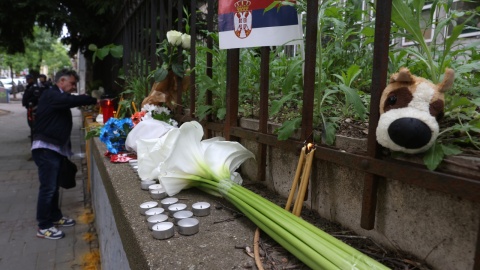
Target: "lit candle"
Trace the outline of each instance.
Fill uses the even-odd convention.
[[[175,212],[173,215],[174,220],[174,224],[178,224],[179,221],[186,218],[190,218],[193,217],[193,213],[190,211],[186,210],[182,210],[182,211]]]
[[[155,208],[151,208],[145,211],[145,213],[146,219],[147,219],[152,216],[156,215],[161,214],[164,212],[164,209],[159,207],[153,207]]]
[[[183,235],[191,235],[196,234],[199,230],[199,222],[197,219],[193,218],[186,218],[179,221],[178,222],[178,232]]]
[[[159,223],[168,221],[168,216],[164,214],[157,214],[159,215],[154,215],[149,217],[147,220],[148,226],[151,231],[154,225]]]
[[[155,182],[157,181],[151,180],[143,180],[145,181],[141,181],[141,189],[145,190],[149,190],[149,186],[157,183]]]
[[[149,209],[154,208],[158,206],[158,202],[150,201],[146,202],[145,202],[140,205],[140,213],[143,215],[145,215],[145,212]]]
[[[168,209],[169,206],[178,202],[178,198],[170,197],[168,198],[164,198],[166,199],[161,200],[161,204],[164,209]]]
[[[162,223],[158,223],[152,226],[152,234],[155,239],[161,239],[159,240],[167,239],[173,236],[174,234],[174,224],[171,222],[160,222]]]
[[[168,211],[171,217],[173,217],[173,216],[176,212],[186,210],[187,206],[186,204],[180,203],[175,203],[177,204],[173,204],[169,206],[168,207]]]
[[[194,215],[197,216],[201,217],[202,216],[206,216],[210,214],[210,204],[207,202],[197,202],[192,205],[192,210]]]

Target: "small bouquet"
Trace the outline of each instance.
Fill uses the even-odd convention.
[[[133,122],[130,118],[126,118],[120,119],[111,117],[105,124],[100,131],[100,139],[106,146],[108,151],[113,154],[117,154],[120,152],[125,151],[125,142],[128,134],[134,126]]]
[[[165,122],[172,126],[177,127],[178,127],[178,122],[173,119],[172,118],[171,112],[167,107],[154,105],[150,104],[145,104],[140,111],[132,115],[131,119],[135,127],[139,122],[144,120],[153,119]]]

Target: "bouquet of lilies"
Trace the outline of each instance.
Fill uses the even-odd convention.
[[[169,196],[173,196],[183,189],[197,187],[211,194],[222,196],[231,202],[254,223],[266,233],[312,269],[389,269],[383,265],[328,234],[318,228],[262,197],[241,186],[242,180],[241,176],[235,171],[245,160],[255,157],[252,153],[237,142],[226,141],[222,138],[218,137],[202,141],[203,133],[203,127],[197,122],[187,122],[177,129],[172,129],[160,138],[140,140],[137,143],[138,172],[142,180],[153,179],[159,179]]]
[[[133,127],[132,119],[128,118],[119,119],[117,118],[111,117],[104,125],[101,129],[99,136],[100,140],[106,145],[108,151],[113,154],[116,154],[124,150],[125,146],[125,141],[129,132]]]

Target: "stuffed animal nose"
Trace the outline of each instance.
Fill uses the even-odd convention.
[[[388,128],[388,133],[392,141],[398,145],[404,147],[408,149],[415,149],[420,148],[428,144],[432,136],[432,132],[428,125],[420,120],[413,118],[406,117],[404,118],[400,118],[392,122]]]

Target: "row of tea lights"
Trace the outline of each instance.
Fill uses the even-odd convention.
[[[176,224],[178,233],[184,235],[191,235],[196,234],[199,230],[199,221],[193,216],[200,217],[210,215],[210,204],[206,202],[197,202],[192,205],[192,211],[187,210],[187,205],[183,203],[178,203],[178,198],[170,197],[166,198],[167,196],[166,192],[161,185],[152,180],[141,181],[141,188],[144,190],[148,190],[152,199],[161,199],[159,208],[159,203],[155,201],[149,201],[145,202],[140,205],[140,213],[146,216],[148,227],[152,232],[152,236],[156,239],[168,239],[174,235],[174,229]],[[130,160],[129,163],[136,172],[138,168],[136,160]],[[173,222],[168,221],[169,216],[173,218]],[[164,212],[168,211],[169,215]]]
[[[192,205],[192,211],[187,210],[187,205],[183,203],[178,203],[178,198],[170,197],[160,201],[162,207],[158,207],[159,203],[155,201],[151,201],[145,202],[140,205],[140,213],[146,216],[147,223],[149,228],[152,232],[153,237],[157,239],[168,239],[174,235],[174,225],[177,225],[177,230],[179,234],[186,235],[191,235],[196,234],[199,230],[199,221],[193,216],[200,217],[210,215],[210,204],[206,202],[197,202]],[[169,216],[173,218],[173,222],[168,221]],[[168,211],[169,215],[165,214],[165,208]]]

